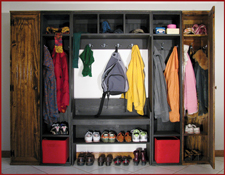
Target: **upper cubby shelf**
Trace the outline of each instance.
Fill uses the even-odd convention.
[[[42,34],[50,34],[50,33],[46,31],[47,27],[58,28],[68,27],[71,28],[70,23],[70,15],[68,12],[67,14],[63,13],[46,13],[45,15],[45,12],[42,16]]]

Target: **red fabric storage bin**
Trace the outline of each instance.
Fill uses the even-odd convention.
[[[155,138],[155,159],[156,163],[179,163],[180,155],[180,140],[176,137],[164,137],[160,138]]]
[[[43,139],[42,142],[42,163],[50,163],[61,164],[65,164],[69,156],[69,138],[59,138],[55,139],[55,137],[53,141],[53,139]]]

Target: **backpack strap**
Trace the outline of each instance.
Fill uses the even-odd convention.
[[[126,111],[126,101],[125,96],[125,92],[123,93],[124,95],[124,101],[125,113]]]
[[[101,100],[100,105],[98,112],[95,116],[96,118],[99,117],[102,111],[103,106],[105,97],[107,93],[108,92],[103,92]]]

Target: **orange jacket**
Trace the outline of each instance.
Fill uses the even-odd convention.
[[[167,99],[168,103],[170,106],[171,110],[169,113],[169,117],[171,122],[178,122],[180,121],[179,104],[179,82],[178,71],[179,65],[178,58],[177,47],[175,46],[170,56],[165,69],[164,74],[167,86]]]

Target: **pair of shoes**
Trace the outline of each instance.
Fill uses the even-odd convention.
[[[61,135],[59,134],[68,135],[68,123],[64,121],[60,123],[59,122],[55,123],[52,124],[50,132],[55,135]]]
[[[87,166],[89,166],[93,165],[95,159],[93,154],[88,152],[89,153],[85,153],[83,152],[79,154],[78,157],[77,164],[78,166],[82,166],[86,163]]]
[[[197,134],[200,134],[200,127],[195,126],[197,125],[191,124],[189,124],[185,126],[185,133],[190,134],[195,134],[193,133]]]
[[[145,148],[144,150],[140,149],[136,149],[133,153],[134,155],[134,160],[133,158],[134,165],[136,165],[137,166],[141,160],[141,163],[143,166],[146,165],[147,159],[147,151]]]
[[[101,134],[101,140],[104,142],[115,142],[116,137],[116,133],[113,131],[108,131],[110,132],[106,131],[102,131],[104,132]]]
[[[201,152],[197,150],[191,150],[191,151],[186,149],[185,151],[185,155],[184,158],[185,156],[184,160],[187,161],[200,161],[202,158],[203,157]]]
[[[132,139],[131,134],[128,130],[124,135],[124,133],[122,130],[117,136],[116,138],[118,142],[124,142],[124,140],[127,142],[131,142]]]
[[[132,131],[131,129],[132,137],[132,141],[135,142],[147,142],[147,132],[142,130],[134,129]]]
[[[122,165],[128,166],[130,162],[130,161],[132,158],[128,155],[129,156],[125,156],[121,157],[123,156],[118,156],[114,159],[114,163],[116,166],[120,166],[122,162],[124,164]]]
[[[93,142],[99,142],[100,140],[100,133],[97,131],[94,132],[88,131],[87,132],[85,135],[85,142],[87,143],[91,143],[93,139]]]
[[[113,158],[112,154],[108,154],[106,158],[105,155],[106,154],[101,154],[98,159],[98,166],[103,166],[104,162],[106,163],[106,166],[110,166],[112,162]]]

